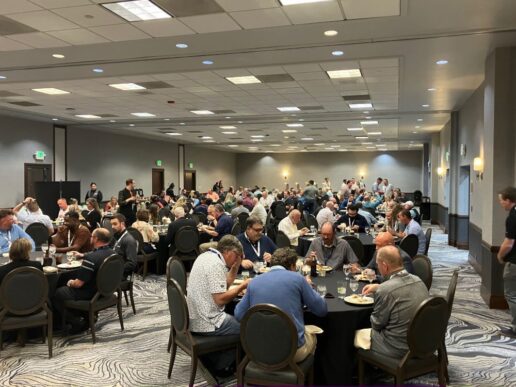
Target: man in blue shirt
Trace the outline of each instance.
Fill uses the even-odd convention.
[[[295,362],[301,362],[311,353],[315,352],[316,340],[315,335],[305,332],[303,313],[303,306],[306,305],[314,315],[321,317],[327,315],[327,306],[325,301],[310,285],[306,279],[296,272],[296,265],[297,255],[294,249],[280,248],[275,251],[271,258],[271,271],[256,277],[248,284],[247,292],[235,310],[235,316],[238,321],[242,320],[248,309],[257,304],[266,303],[275,305],[286,313],[292,318],[298,334],[298,349],[294,358]]]
[[[401,238],[414,233],[418,238],[418,247],[417,254],[424,254],[426,247],[426,237],[420,225],[413,219],[411,214],[409,210],[405,209],[398,214],[398,220],[406,226],[404,232],[399,232],[395,234]]]
[[[33,252],[35,249],[35,244],[33,240],[22,228],[15,224],[15,220],[13,211],[9,210],[0,210],[0,253],[8,253],[12,242],[20,238],[26,238],[31,242]]]
[[[271,255],[277,248],[274,242],[267,236],[263,234],[264,227],[262,221],[258,218],[254,216],[250,216],[246,222],[246,229],[243,233],[238,235],[237,238],[242,244],[244,253],[244,258],[241,264],[242,268],[247,269],[253,268],[253,262],[260,261],[270,263]]]
[[[199,247],[201,252],[205,252],[210,248],[215,248],[218,241],[220,241],[223,236],[231,234],[232,229],[234,222],[231,216],[227,215],[222,205],[221,204],[217,204],[213,206],[213,215],[214,219],[213,222],[215,227],[207,226],[202,226],[201,231],[202,232],[212,237],[213,242],[202,243]]]

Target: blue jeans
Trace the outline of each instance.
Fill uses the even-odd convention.
[[[504,291],[505,297],[507,301],[512,318],[512,330],[516,333],[516,264],[508,262],[505,265],[503,276],[504,282]]]
[[[202,360],[205,365],[210,371],[215,370],[222,370],[234,364],[236,360],[236,350],[226,350],[203,356],[202,355]],[[216,328],[214,331],[210,332],[196,333],[200,335],[211,336],[237,335],[240,334],[240,324],[233,315],[225,314],[224,320],[220,327]]]

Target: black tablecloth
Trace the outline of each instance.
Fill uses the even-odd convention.
[[[305,325],[316,325],[323,329],[324,333],[317,336],[318,341],[315,356],[315,385],[342,385],[351,384],[351,379],[356,367],[356,350],[353,343],[356,330],[370,327],[370,316],[373,310],[373,306],[356,306],[350,305],[337,298],[337,281],[346,279],[343,272],[334,272],[325,277],[318,277],[313,279],[314,284],[326,284],[327,292],[335,296],[335,298],[326,298],[328,309],[328,315],[322,318],[316,317],[308,311],[305,315]],[[351,295],[351,290],[348,288],[347,295]],[[361,283],[360,289],[366,284]]]
[[[375,247],[373,236],[369,234],[363,233],[355,233],[354,236],[359,238],[362,243],[364,247],[364,261],[369,262],[373,256],[376,246]],[[297,250],[299,255],[305,256],[314,237],[300,237]],[[342,232],[338,232],[337,235],[338,239],[350,234],[347,234]]]

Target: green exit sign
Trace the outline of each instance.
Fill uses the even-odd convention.
[[[192,162],[189,162],[188,164],[188,168],[191,169],[193,169],[194,165]]]
[[[35,152],[34,157],[35,159],[40,161],[44,161],[44,160],[46,156],[45,152],[40,150]]]
[[[162,165],[162,160],[156,160],[156,166],[161,167]]]

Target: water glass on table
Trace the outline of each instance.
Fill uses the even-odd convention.
[[[312,234],[316,234],[317,229],[316,228],[314,225],[311,225],[310,228],[310,233]]]
[[[69,251],[66,253],[66,257],[69,264],[71,264],[71,263],[75,258],[75,256],[73,252]]]
[[[357,280],[353,279],[351,279],[350,282],[350,288],[353,293],[356,293],[359,287],[359,284]]]
[[[338,298],[342,300],[345,298],[347,290],[347,281],[337,281],[337,288]]]
[[[41,245],[41,249],[44,255],[46,255],[48,250],[49,250],[49,246],[48,243],[44,243]]]
[[[242,274],[242,279],[245,280],[249,279],[250,275],[249,271],[245,270],[246,271],[242,271],[241,276]]]
[[[321,297],[325,297],[325,296],[327,292],[327,288],[325,284],[318,284],[317,287],[317,291]]]

